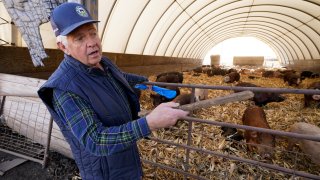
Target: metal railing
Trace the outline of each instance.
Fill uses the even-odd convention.
[[[194,127],[193,124],[196,123],[206,124],[212,126],[221,126],[240,129],[256,131],[286,137],[296,138],[310,140],[320,142],[320,137],[300,134],[269,129],[254,127],[211,120],[206,120],[193,117],[188,117],[181,121],[186,121],[188,125],[186,144],[177,143],[170,141],[153,137],[149,137],[150,141],[177,147],[185,150],[185,160],[183,163],[183,168],[172,167],[165,164],[146,159],[142,159],[142,162],[176,173],[181,174],[184,178],[207,179],[198,174],[190,173],[190,161],[192,160],[190,154],[194,152],[220,157],[272,170],[301,177],[313,179],[320,179],[319,175],[312,174],[271,164],[259,161],[236,156],[202,148],[196,147],[192,145],[192,132]],[[47,136],[43,137],[47,143],[46,146],[39,146],[39,143],[35,142],[29,143],[30,139],[22,136],[23,132],[17,132],[10,130],[11,131],[1,129],[1,132],[7,132],[0,134],[0,150],[24,158],[40,163],[45,166],[49,148],[52,126],[52,119],[50,115],[50,120],[48,128],[41,129]],[[2,96],[0,114],[3,122],[0,128],[7,127],[9,126],[4,125],[9,123],[4,120],[10,119],[10,116],[17,120],[27,116],[45,117],[48,112],[42,113],[33,113],[36,112],[40,112],[35,109],[41,109],[43,105],[32,102],[25,102],[13,101],[8,104],[6,96]],[[248,90],[256,92],[273,92],[280,93],[307,94],[320,94],[320,90],[302,89],[269,88],[255,87],[216,86],[188,84],[178,84],[170,83],[148,82],[148,84],[163,86],[173,86],[191,88],[194,94],[194,88],[225,90],[234,90],[241,91]],[[29,122],[24,124],[26,127],[26,133],[33,128],[28,128]],[[22,122],[10,123],[16,127]],[[15,145],[8,149],[8,144]],[[4,111],[6,111],[7,117],[4,116]],[[29,152],[37,152],[36,154],[32,154]],[[32,109],[26,107],[36,107]],[[46,122],[41,122],[42,125]],[[33,129],[31,132],[35,132]]]
[[[157,167],[176,173],[183,175],[184,179],[192,178],[199,179],[207,179],[207,178],[188,172],[189,163],[190,157],[190,151],[193,151],[209,155],[211,155],[241,162],[252,165],[265,168],[276,171],[295,176],[299,176],[305,178],[316,179],[320,179],[319,175],[312,174],[305,172],[288,168],[282,167],[278,165],[265,163],[260,161],[239,157],[232,155],[222,153],[215,151],[208,150],[197,147],[192,146],[192,136],[191,136],[194,123],[199,123],[216,126],[221,126],[240,129],[262,132],[263,133],[267,133],[278,136],[294,138],[309,140],[313,141],[320,142],[320,136],[300,134],[276,130],[255,127],[242,125],[223,122],[212,120],[207,120],[191,117],[187,117],[182,120],[188,122],[188,133],[187,139],[185,144],[176,143],[172,141],[157,138],[153,137],[147,138],[150,140],[159,143],[176,147],[181,148],[186,150],[184,168],[182,169],[171,167],[162,163],[152,161],[146,159],[142,159],[142,162]],[[276,88],[250,87],[222,86],[199,85],[193,84],[165,83],[159,82],[147,82],[144,84],[163,86],[171,86],[178,87],[191,88],[194,95],[194,88],[208,89],[223,90],[231,90],[242,91],[249,90],[255,92],[272,92],[281,94],[285,93],[298,94],[320,94],[320,90],[306,89],[298,89]]]

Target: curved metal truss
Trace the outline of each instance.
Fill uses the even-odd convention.
[[[222,41],[235,37],[249,36],[254,37],[264,42],[273,49],[282,63],[290,63],[296,60],[320,59],[320,42],[316,39],[320,39],[320,1],[308,0],[297,0],[293,2],[288,0],[279,1],[273,0],[252,0],[214,1],[196,1],[186,0],[164,1],[151,1],[145,0],[137,2],[130,2],[123,0],[114,0],[109,3],[103,3],[99,4],[100,8],[109,10],[108,14],[101,18],[102,22],[100,25],[104,31],[101,31],[104,47],[104,51],[121,53],[193,58],[203,58],[209,50]]]
[[[112,0],[108,1],[98,0],[98,8],[99,32],[102,38],[103,50],[105,52],[160,56],[203,59],[208,51],[221,42],[230,38],[239,37],[254,37],[266,43],[276,54],[280,62],[284,64],[291,64],[298,60],[315,60],[320,59],[320,0],[245,0],[203,0],[199,1],[189,0],[141,0],[137,1],[123,0]],[[55,46],[47,36],[43,46],[48,47]],[[57,3],[61,3],[67,0],[46,0],[46,2]],[[43,28],[42,33],[50,32],[47,29]],[[0,16],[4,13],[1,8]]]

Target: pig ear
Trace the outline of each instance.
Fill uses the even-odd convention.
[[[255,131],[254,131],[250,133],[250,136],[254,138],[257,138],[258,133]]]
[[[312,95],[312,98],[315,100],[320,100],[320,95],[314,94],[316,95]]]

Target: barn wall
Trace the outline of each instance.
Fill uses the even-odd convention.
[[[155,56],[137,55],[129,54],[107,53],[103,53],[108,57],[124,71],[143,75],[148,75],[146,76],[162,73],[160,72],[177,71],[183,71],[191,69],[198,66],[202,65],[202,59],[182,58],[169,57]]]
[[[320,59],[314,59],[312,60],[296,60],[295,59],[294,64],[291,64],[285,65],[286,67],[297,70],[298,71],[308,70],[311,71],[320,73]]]
[[[0,46],[0,72],[38,78],[47,79],[50,74],[56,69],[63,57],[63,53],[59,50],[55,49],[46,49],[46,53],[48,54],[49,58],[44,61],[45,67],[34,67],[31,60],[28,49],[23,47]],[[127,72],[139,74],[147,76],[163,72],[172,71],[182,71],[186,70],[191,69],[202,64],[202,59],[175,58],[167,57],[150,56],[134,55],[125,54],[109,53],[102,53],[107,56],[123,70]]]
[[[233,64],[236,65],[245,65],[258,66],[262,66],[264,62],[264,57],[262,56],[234,56],[233,60]]]

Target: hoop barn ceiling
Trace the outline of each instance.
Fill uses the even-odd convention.
[[[99,1],[99,16],[102,40],[104,47],[104,51],[121,53],[176,57],[197,58],[204,58],[207,52],[220,42],[230,38],[247,36],[256,38],[269,45],[276,54],[280,62],[284,64],[289,64],[296,60],[320,59],[320,0],[219,0],[215,1],[209,0],[134,0],[111,0],[106,3]]]
[[[203,59],[208,52],[216,45],[221,42],[228,39],[238,37],[254,37],[266,43],[276,54],[281,64],[291,64],[296,60],[320,60],[320,0],[107,0],[109,1],[99,0],[98,5],[99,32],[102,38],[103,50],[105,52],[175,57]]]

